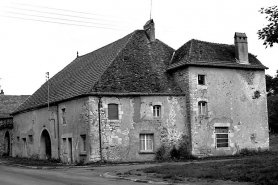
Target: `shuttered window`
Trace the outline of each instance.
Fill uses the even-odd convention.
[[[108,119],[111,120],[118,120],[119,119],[118,112],[118,104],[108,104]]]

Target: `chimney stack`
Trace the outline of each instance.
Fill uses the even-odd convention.
[[[144,29],[146,33],[148,38],[150,41],[150,42],[154,42],[155,40],[155,25],[153,19],[151,19],[144,25]]]
[[[237,60],[238,60],[240,64],[249,64],[248,57],[248,46],[247,37],[245,33],[242,33],[236,32],[234,38],[235,52],[235,56]]]

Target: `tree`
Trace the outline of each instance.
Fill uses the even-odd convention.
[[[278,133],[278,69],[276,72],[276,75],[273,77],[269,75],[266,75],[266,83],[267,99],[267,103],[268,117],[269,127],[270,131],[274,133]]]
[[[268,46],[272,47],[274,43],[278,43],[278,6],[273,6],[266,8],[262,8],[258,11],[262,14],[266,14],[267,15],[266,18],[270,23],[260,30],[258,30],[258,35],[259,39],[264,40],[264,45]]]

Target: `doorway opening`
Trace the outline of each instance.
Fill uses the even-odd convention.
[[[50,159],[51,157],[51,141],[50,136],[47,130],[44,130],[41,135],[40,146],[40,151],[42,158],[46,159]]]
[[[11,155],[10,144],[10,135],[8,131],[5,133],[4,140],[4,154],[2,155],[10,156]]]

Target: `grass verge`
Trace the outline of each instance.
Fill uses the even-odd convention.
[[[222,162],[208,162],[196,164],[178,165],[165,165],[157,167],[151,167],[142,170],[146,173],[153,173],[162,174],[164,179],[178,180],[182,177],[183,178],[189,177],[205,179],[241,181],[244,182],[255,182],[256,184],[269,185],[278,185],[278,152],[267,152],[257,155],[249,156],[245,159]]]

